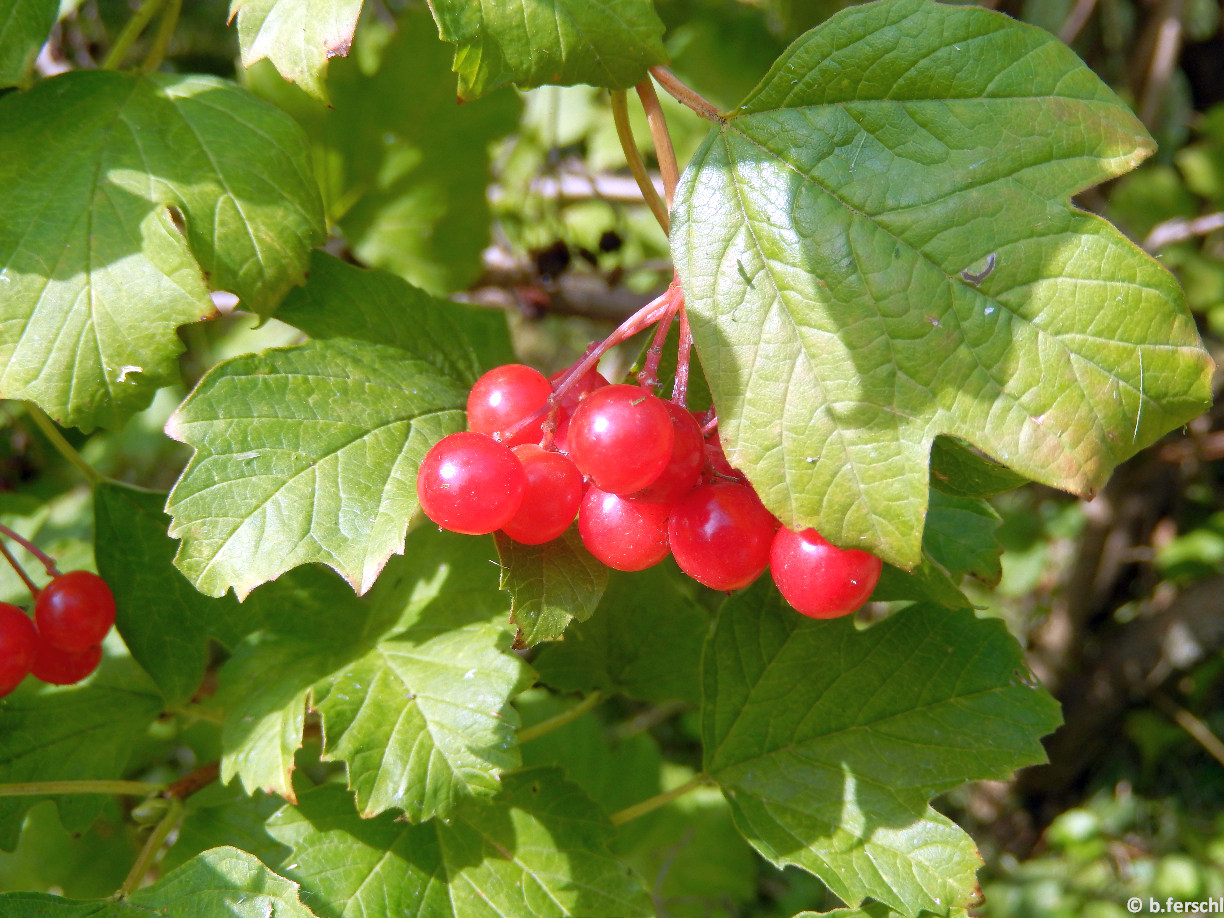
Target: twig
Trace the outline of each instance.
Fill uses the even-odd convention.
[[[1140,119],[1149,130],[1154,130],[1159,120],[1167,89],[1181,48],[1183,36],[1182,16],[1186,0],[1165,0],[1158,13],[1155,26],[1156,32],[1154,45],[1148,65],[1139,107]]]
[[[146,0],[127,23],[101,65],[101,69],[112,70],[117,69],[135,41],[156,15],[166,0]]]
[[[30,593],[33,599],[37,600],[40,591],[4,543],[0,540],[0,552],[26,586]]]
[[[1058,38],[1067,45],[1072,44],[1084,28],[1094,11],[1098,0],[1077,0],[1076,5],[1068,16],[1059,32]]]
[[[179,798],[171,797],[166,813],[147,839],[130,871],[113,898],[119,900],[124,899],[138,888],[151,867],[153,862],[163,843],[177,824],[183,813],[183,805]]]
[[[1158,692],[1150,696],[1153,704],[1178,724],[1215,759],[1224,766],[1224,742],[1218,738],[1206,723],[1162,693]]]
[[[669,232],[669,221],[668,210],[647,174],[646,168],[634,140],[628,114],[626,94],[623,90],[611,91],[611,102],[614,120],[619,140],[632,174],[642,192],[647,204],[665,233]]]
[[[664,90],[675,99],[705,119],[719,123],[725,123],[727,119],[707,100],[678,79],[668,68],[660,66],[650,67],[649,72]]]
[[[150,49],[139,69],[143,73],[151,73],[157,70],[166,54],[180,14],[182,0],[169,0],[169,5],[162,16],[156,36]]]
[[[669,211],[674,201],[674,195],[679,176],[679,171],[672,142],[663,111],[652,81],[648,78],[635,86],[636,90],[644,108],[656,153],[664,186],[667,207]]]
[[[104,482],[104,477],[89,465],[63,435],[59,428],[45,413],[39,406],[32,402],[26,402],[27,414],[60,454],[86,478],[92,488]]]
[[[690,373],[693,338],[686,307],[682,300],[678,313],[679,317],[679,339],[675,380],[672,399],[674,403],[683,407],[687,407],[687,390]]]
[[[669,791],[664,792],[625,808],[611,815],[610,820],[614,826],[618,826],[647,814],[679,798],[701,786],[711,781],[704,773],[700,773],[689,781]]]
[[[602,693],[596,689],[588,695],[581,701],[559,714],[533,725],[518,732],[518,741],[520,745],[558,729],[579,718],[598,704],[602,699]]]
[[[61,575],[53,559],[34,544],[3,524],[0,524],[0,536],[6,537],[16,542],[40,562],[48,576],[53,578]]]
[[[1163,247],[1195,237],[1207,235],[1218,230],[1224,229],[1224,212],[1217,212],[1193,218],[1175,218],[1164,221],[1153,227],[1141,246],[1148,252],[1153,252]]]
[[[85,794],[100,794],[134,796],[145,796],[162,792],[167,786],[163,783],[121,780],[66,780],[62,781],[29,782],[0,784],[0,797],[9,796],[31,796]]]

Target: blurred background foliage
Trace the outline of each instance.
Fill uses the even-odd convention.
[[[1015,918],[1124,915],[1128,896],[1195,900],[1224,894],[1224,409],[1217,407],[1125,465],[1090,504],[1034,485],[999,497],[1004,578],[998,589],[975,591],[984,615],[1000,616],[1028,648],[1034,671],[1063,704],[1066,726],[1048,741],[1051,762],[1006,782],[966,786],[937,803],[973,834],[984,854],[982,915]],[[440,42],[423,2],[368,0],[352,55],[329,65],[330,109],[281,80],[265,63],[239,74],[235,31],[227,26],[228,0],[186,3],[167,66],[237,78],[296,117],[308,132],[333,234],[328,249],[355,262],[391,269],[425,288],[504,310],[522,359],[550,371],[559,368],[665,284],[671,272],[665,238],[640,200],[617,142],[606,93],[586,87],[501,93],[456,107],[448,46]],[[1208,346],[1219,361],[1224,333],[1224,24],[1219,0],[1002,0],[988,5],[1061,36],[1133,106],[1161,146],[1135,173],[1081,195],[1080,206],[1107,216],[1179,277]],[[810,875],[770,868],[734,833],[725,803],[711,790],[634,823],[620,851],[641,870],[665,916],[782,916],[834,904]],[[847,4],[830,0],[657,0],[677,74],[722,108],[734,106],[793,38]],[[686,781],[701,764],[692,704],[658,706],[618,699],[527,748],[529,762],[560,742],[586,771],[572,776],[612,809]],[[121,481],[167,490],[185,462],[185,449],[160,432],[169,412],[208,368],[227,356],[294,341],[294,329],[229,312],[216,322],[183,329],[182,381],[120,432],[69,436],[92,465]],[[15,402],[0,404],[0,518],[73,567],[90,567],[89,494]],[[49,804],[31,810],[19,850],[0,856],[0,889],[52,889],[73,896],[102,895],[115,887],[131,860],[132,824],[114,801],[95,827],[82,837],[66,834]],[[63,0],[63,18],[37,62],[41,76],[96,64],[132,12],[128,0]],[[147,773],[215,757],[216,729],[204,720],[196,727],[147,737]],[[664,104],[681,163],[702,139],[704,123],[666,98]],[[215,820],[239,819],[223,787],[191,799]],[[519,704],[526,723],[542,720],[568,701],[530,692]],[[0,599],[20,600],[21,585],[7,568],[0,570]],[[320,778],[317,744],[301,754],[303,770]],[[639,109],[634,129],[650,164],[649,136]],[[175,864],[190,854],[190,838],[170,852]]]

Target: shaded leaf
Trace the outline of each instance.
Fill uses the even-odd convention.
[[[474,4],[458,0],[433,0],[431,6],[441,39],[457,44],[452,68],[459,75],[459,98],[474,99],[512,82],[525,90],[539,85],[585,83],[613,89],[626,89],[643,80],[649,67],[668,61],[662,42],[664,28],[650,0],[621,0],[615,4],[595,3],[588,0],[511,0],[494,4]]]
[[[668,564],[631,574],[613,572],[598,607],[590,620],[569,627],[562,641],[543,647],[533,663],[542,682],[560,690],[587,692],[597,689],[611,693],[620,693],[647,702],[685,701],[695,704],[700,703],[700,660],[710,618],[681,586],[675,566]]]
[[[1071,208],[1069,196],[1133,167],[1153,149],[1148,133],[1118,99],[1073,53],[1047,33],[986,10],[915,0],[891,0],[849,8],[797,40],[732,115],[719,123],[683,175],[673,215],[672,252],[684,282],[696,343],[718,407],[722,439],[732,465],[747,472],[765,503],[790,528],[816,527],[835,544],[868,550],[905,569],[918,563],[932,442],[938,434],[956,435],[1028,478],[1086,495],[1100,487],[1117,464],[1208,405],[1211,364],[1173,277],[1101,219]]]
[[[418,359],[432,364],[441,374],[470,386],[486,370],[515,360],[503,314],[495,310],[437,299],[389,272],[358,268],[317,249],[311,256],[309,283],[289,293],[276,316],[316,339],[348,338],[393,346]]]
[[[969,612],[915,605],[864,631],[845,619],[819,623],[795,614],[772,589],[758,585],[728,600],[721,610],[705,656],[702,730],[706,770],[724,788],[741,832],[776,866],[797,865],[815,874],[851,906],[868,896],[912,916],[925,907],[940,914],[971,899],[980,858],[970,837],[926,803],[932,796],[970,780],[1007,777],[1016,768],[1045,760],[1039,738],[1059,724],[1057,702],[1031,684],[1021,650],[999,620],[978,620]]]
[[[145,733],[163,708],[161,697],[148,678],[128,658],[111,655],[112,643],[98,671],[82,684],[66,687],[43,686],[30,677],[14,692],[0,701],[0,783],[64,780],[122,778],[135,741]],[[106,800],[104,796],[82,794],[55,797],[61,822],[68,831],[83,831],[93,822]],[[20,834],[23,813],[47,796],[0,797],[0,848],[12,850]]]
[[[333,567],[361,594],[369,589],[390,556],[401,551],[409,519],[417,509],[416,470],[427,449],[444,436],[462,428],[467,389],[432,366],[399,349],[340,338],[235,358],[212,369],[167,422],[167,433],[197,450],[172,492],[167,507],[175,520],[169,534],[183,541],[175,563],[200,591],[217,597],[232,587],[240,599],[256,586],[296,566],[316,561]]]
[[[503,776],[503,793],[493,801],[471,801],[448,819],[411,825],[383,816],[363,821],[353,809],[351,798],[335,787],[322,787],[303,795],[299,807],[287,807],[269,822],[270,833],[293,849],[294,866],[285,871],[302,884],[304,899],[321,918],[387,914],[478,916],[612,916],[626,918],[654,913],[639,880],[606,852],[605,841],[613,829],[603,814],[576,786],[564,780],[558,769],[535,768]]]
[[[560,637],[571,620],[585,621],[593,614],[607,583],[608,568],[591,556],[583,544],[575,526],[571,526],[562,536],[550,542],[535,546],[523,545],[498,532],[495,537],[501,568],[500,587],[512,596],[512,620],[519,628],[522,640],[528,645]]]
[[[348,54],[362,5],[362,0],[231,0],[230,19],[236,17],[243,66],[248,67],[266,57],[282,76],[320,99],[327,99],[324,75],[330,58]]]
[[[116,596],[116,627],[135,660],[154,679],[168,706],[178,705],[189,698],[199,686],[207,665],[209,638],[228,643],[259,626],[252,609],[242,609],[232,597],[210,598],[200,593],[172,565],[178,544],[166,534],[170,521],[164,511],[166,494],[136,489],[110,481],[94,488],[95,548],[98,570]]]
[[[0,397],[33,400],[64,425],[115,426],[149,402],[155,389],[177,379],[176,357],[183,349],[174,329],[215,313],[207,289],[231,290],[251,310],[268,315],[286,291],[302,279],[308,250],[323,236],[322,211],[301,131],[287,116],[230,83],[206,76],[138,75],[97,70],[67,73],[0,99],[0,195],[7,209],[0,231]]]
[[[0,87],[18,84],[28,76],[39,50],[46,41],[59,12],[59,0],[9,0],[4,11],[0,13]]]
[[[966,444],[954,438],[940,435],[935,438],[931,452],[931,484],[933,488],[954,496],[973,498],[988,498],[1028,483],[1028,479],[976,452]]]

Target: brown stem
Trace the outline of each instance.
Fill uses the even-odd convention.
[[[672,401],[682,407],[687,407],[687,392],[690,370],[693,339],[685,305],[682,298],[678,312],[679,318],[679,340],[675,378]]]
[[[725,123],[727,119],[707,100],[678,79],[668,68],[660,66],[650,67],[649,72],[664,90],[675,99],[705,119],[719,123]]]
[[[15,571],[31,593],[32,598],[36,600],[40,591],[15,558],[4,543],[0,541],[0,552]]]
[[[674,196],[679,176],[679,171],[673,145],[660,102],[652,81],[648,79],[637,84],[635,88],[644,108],[655,149],[665,192],[666,203],[669,211],[674,201]]]
[[[169,785],[164,792],[164,796],[180,799],[185,799],[212,783],[219,776],[219,760],[204,765],[174,782]]]

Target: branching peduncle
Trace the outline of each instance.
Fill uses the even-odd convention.
[[[672,402],[683,407],[687,405],[687,391],[690,372],[691,354],[693,339],[685,305],[682,301],[678,311],[679,321],[679,339]]]
[[[169,0],[169,4],[166,8],[160,22],[152,45],[139,69],[141,73],[151,73],[157,70],[166,54],[180,14],[182,0]]]
[[[28,415],[61,455],[84,476],[92,488],[104,483],[105,478],[84,460],[79,453],[65,438],[59,428],[45,413],[41,408],[32,402],[26,402]]]
[[[180,798],[171,795],[165,815],[158,823],[146,841],[123,883],[112,898],[122,900],[138,888],[151,867],[163,843],[177,825],[183,814],[183,805]]]
[[[703,785],[711,783],[711,779],[702,772],[689,781],[673,789],[654,796],[612,814],[610,820],[614,826],[618,826],[647,814],[681,797]]]
[[[577,719],[597,705],[603,698],[602,693],[596,689],[588,695],[581,701],[559,714],[538,723],[530,727],[522,729],[518,732],[518,741],[520,745],[558,729]]]
[[[53,578],[61,575],[53,559],[39,548],[32,542],[26,539],[7,526],[0,524],[0,536],[6,537],[17,543],[38,560],[42,565],[48,576]],[[20,568],[10,558],[10,562],[20,571]]]
[[[163,6],[166,0],[146,0],[124,27],[101,65],[101,69],[110,70],[117,70],[130,48]]]
[[[668,208],[659,195],[650,178],[634,140],[628,114],[626,93],[622,90],[613,90],[611,94],[612,111],[619,140],[632,174],[653,214],[665,233],[669,232]]]
[[[26,586],[30,592],[32,597],[36,600],[40,591],[4,543],[0,540],[0,552],[17,574]]]
[[[728,120],[707,100],[678,79],[668,68],[660,66],[650,67],[649,72],[664,90],[675,99],[705,119],[722,124]]]
[[[673,145],[660,102],[652,81],[648,78],[635,86],[646,114],[659,165],[664,188],[667,207],[669,211],[674,201],[674,196],[679,176],[679,171]]]

